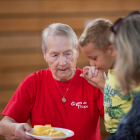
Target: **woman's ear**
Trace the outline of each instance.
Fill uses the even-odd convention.
[[[42,48],[43,55],[46,62],[47,62],[46,54],[44,50]]]
[[[116,51],[113,45],[110,45],[109,48],[108,48],[110,53],[112,57],[115,57],[116,55]]]

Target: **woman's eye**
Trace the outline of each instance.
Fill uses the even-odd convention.
[[[53,57],[56,57],[58,55],[54,54]]]
[[[68,53],[66,53],[66,55],[71,55]]]
[[[96,58],[91,59],[94,60],[96,60]]]

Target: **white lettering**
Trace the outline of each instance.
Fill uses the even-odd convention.
[[[74,106],[75,104],[75,102],[72,102],[71,105]]]
[[[84,103],[80,102],[77,102],[76,104],[73,100],[73,102],[71,102],[71,106],[77,106],[79,108],[77,109],[84,108],[88,108],[87,102],[82,102]]]

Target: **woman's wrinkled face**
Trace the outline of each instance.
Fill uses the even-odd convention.
[[[58,80],[68,80],[72,78],[74,74],[76,69],[75,69],[78,56],[79,56],[79,52],[74,46],[72,42],[70,42],[69,38],[61,35],[62,36],[52,36],[48,38],[47,43],[47,50],[45,54],[44,52],[44,57],[50,68],[54,78]]]

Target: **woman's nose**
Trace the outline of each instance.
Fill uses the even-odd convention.
[[[64,66],[66,63],[66,58],[62,56],[59,58],[59,64],[60,66]]]

